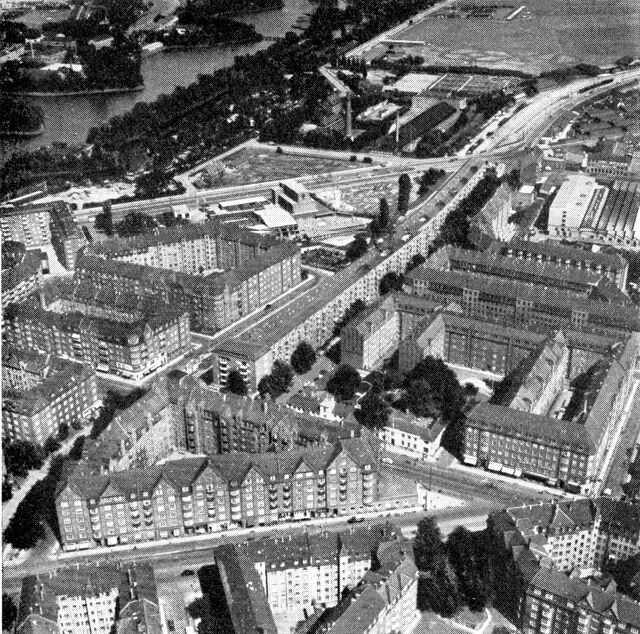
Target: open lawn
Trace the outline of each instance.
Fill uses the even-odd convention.
[[[482,67],[510,69],[536,73],[581,62],[604,65],[626,55],[640,56],[640,4],[631,0],[568,0],[564,2],[552,2],[548,0],[523,0],[516,2],[502,2],[506,9],[499,9],[487,17],[470,17],[468,11],[446,9],[408,27],[393,35],[394,49],[390,59],[408,54],[424,56],[426,65],[465,65],[474,64]],[[366,53],[366,58],[371,59],[387,52],[387,44],[381,42]],[[525,7],[509,21],[506,17],[521,6]],[[410,41],[411,45],[404,46],[398,43],[403,40]]]

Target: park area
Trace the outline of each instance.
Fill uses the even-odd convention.
[[[564,2],[549,2],[545,0],[525,0],[521,2],[501,3],[497,9],[488,9],[489,1],[461,3],[432,14],[395,33],[391,41],[383,41],[370,49],[366,54],[368,60],[385,55],[389,62],[407,55],[424,57],[424,65],[451,66],[469,66],[537,73],[574,65],[580,62],[599,65],[611,63],[624,56],[638,56],[640,52],[640,4],[624,0],[614,0],[604,3],[600,0],[568,0]]]

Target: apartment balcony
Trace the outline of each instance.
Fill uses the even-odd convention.
[[[134,528],[139,528],[141,525],[141,520],[139,519],[132,519],[132,521],[131,523]]]
[[[364,472],[363,474],[363,478],[365,482],[369,481],[373,481],[375,478],[375,474],[372,472]]]
[[[143,506],[143,508],[147,508],[151,506],[151,501],[149,500],[143,500],[142,504]]]
[[[138,510],[134,510],[136,511],[132,511],[131,514],[130,513],[132,519],[138,519],[140,518],[140,514]]]
[[[231,514],[231,519],[236,522],[241,520],[242,516],[241,512],[237,511],[237,512],[232,511]]]
[[[148,509],[144,509],[143,513],[145,517],[152,517],[153,513],[152,509],[150,508]]]
[[[147,528],[153,527],[153,519],[151,518],[145,518],[144,523]]]
[[[188,496],[182,496],[181,499],[183,503],[190,503],[192,500],[192,496],[190,495],[186,495]]]
[[[99,526],[101,523],[100,518],[97,516],[92,516],[90,519],[92,526]]]
[[[213,518],[216,516],[216,512],[215,508],[208,508],[207,510],[207,514],[209,518]]]

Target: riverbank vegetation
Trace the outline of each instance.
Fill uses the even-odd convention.
[[[13,134],[26,134],[39,132],[42,128],[44,120],[44,115],[42,109],[38,106],[30,104],[24,99],[8,94],[0,94],[0,135],[5,136]]]
[[[283,124],[297,121],[301,112],[308,112],[318,107],[318,92],[308,88],[322,84],[317,78],[317,68],[349,49],[434,4],[435,0],[384,0],[372,3],[367,0],[351,0],[343,11],[326,2],[321,3],[312,15],[309,25],[301,35],[289,31],[281,41],[251,55],[237,57],[233,66],[199,77],[198,81],[185,88],[179,86],[169,95],[162,95],[153,103],[139,103],[127,114],[114,117],[103,125],[90,131],[87,141],[104,157],[127,169],[132,155],[144,156],[147,163],[172,175],[172,163],[177,155],[187,153],[192,164],[216,155],[224,149],[269,130],[276,120]],[[4,187],[24,184],[29,175],[18,173],[25,158],[17,162],[11,157],[5,164]]]

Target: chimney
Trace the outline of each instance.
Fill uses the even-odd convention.
[[[352,118],[351,97],[351,93],[347,91],[346,100],[346,113],[345,132],[345,136],[351,137],[352,133]]]

